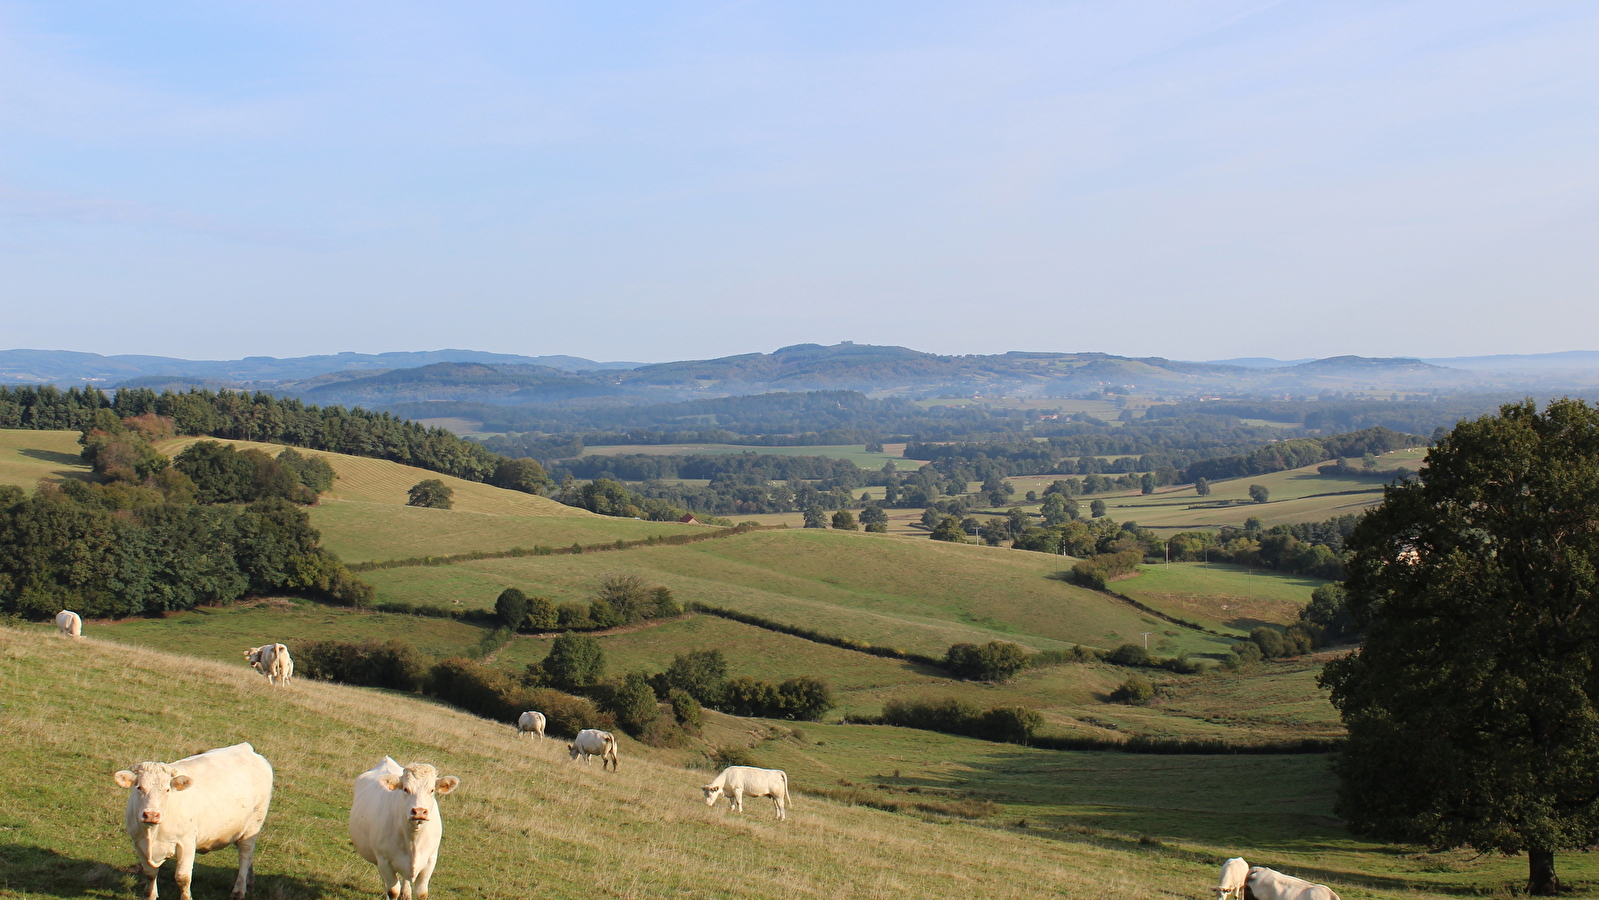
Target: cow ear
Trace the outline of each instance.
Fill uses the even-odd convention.
[[[172,779],[171,786],[174,791],[182,791],[187,789],[192,786],[194,780],[190,777],[185,775],[177,775]]]
[[[454,791],[459,786],[460,780],[457,776],[440,776],[436,782],[436,792],[441,795],[448,794]]]
[[[136,783],[136,776],[130,770],[122,770],[115,773],[113,777],[115,782],[119,787],[126,788],[132,788]]]
[[[391,791],[396,790],[400,784],[400,777],[392,774],[384,774],[379,776],[378,781],[385,789]]]

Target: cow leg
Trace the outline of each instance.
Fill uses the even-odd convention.
[[[783,798],[774,794],[773,799],[777,812],[777,818],[781,821],[786,820],[786,815],[785,802]]]
[[[147,881],[146,892],[146,896],[147,900],[157,900],[158,896],[157,880],[158,880],[159,867],[153,867],[141,860],[140,867],[143,875]]]
[[[253,874],[253,857],[259,833],[237,841],[236,848],[238,852],[240,861],[238,874],[232,891],[230,895],[230,900],[242,900],[248,890]]]
[[[743,791],[742,787],[735,787],[733,791],[731,800],[733,809],[740,812],[743,812]]]
[[[416,876],[413,880],[413,900],[427,900],[429,893],[429,887],[431,876],[436,865],[437,856],[425,862],[419,869]]]
[[[387,900],[399,900],[402,893],[402,881],[401,874],[380,854],[377,865],[380,878],[384,888],[384,894]]]
[[[175,879],[180,892],[180,900],[192,900],[191,890],[192,872],[196,854],[193,844],[187,841],[176,844],[174,859],[175,867]]]

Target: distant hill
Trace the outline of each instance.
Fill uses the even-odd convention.
[[[445,350],[372,354],[346,353],[293,358],[251,357],[239,360],[191,360],[158,356],[128,355],[109,356],[73,351],[18,349],[0,351],[0,383],[73,385],[94,384],[105,386],[155,377],[162,384],[249,384],[299,381],[334,372],[363,371],[368,372],[420,367],[440,363],[474,363],[494,365],[531,365],[567,371],[626,370],[640,364],[628,362],[600,362],[569,356],[532,357],[467,350]]]

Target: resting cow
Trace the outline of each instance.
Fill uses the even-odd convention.
[[[590,756],[599,756],[602,760],[602,772],[608,764],[613,772],[617,770],[619,760],[614,736],[609,732],[593,729],[584,729],[578,733],[574,741],[568,744],[569,755],[575,760],[581,756],[582,760],[586,765]]]
[[[707,806],[714,806],[718,797],[726,793],[732,810],[743,811],[743,796],[760,797],[764,796],[773,798],[779,820],[786,820],[786,807],[789,801],[788,779],[785,771],[736,765],[725,768],[711,783],[702,786]]]
[[[436,866],[443,827],[436,796],[452,792],[460,783],[455,776],[438,776],[434,766],[416,762],[402,769],[392,758],[385,757],[380,763],[355,778],[349,826],[352,842],[362,858],[376,865],[387,899],[398,900],[401,896],[427,900],[430,880]]]
[[[244,655],[251,665],[268,678],[270,685],[286,685],[293,677],[293,662],[287,647],[281,643],[273,643],[245,650]]]
[[[1236,857],[1225,861],[1222,867],[1218,884],[1216,888],[1216,900],[1244,900],[1244,890],[1250,868],[1244,859]]]
[[[239,900],[244,897],[251,879],[254,849],[271,801],[273,782],[273,767],[246,742],[182,759],[172,764],[148,761],[114,774],[115,784],[131,790],[124,821],[147,882],[147,900],[157,898],[157,872],[166,859],[175,858],[175,878],[182,900],[189,900],[195,855],[236,845],[239,855],[239,869],[230,897]]]
[[[525,732],[534,734],[542,741],[545,736],[546,717],[543,713],[536,711],[526,711],[520,715],[517,725],[517,737],[521,737]]]
[[[1337,894],[1325,885],[1312,883],[1265,867],[1256,866],[1249,869],[1245,889],[1245,897],[1254,900],[1340,900]]]
[[[77,638],[82,636],[82,619],[76,612],[63,609],[56,615],[54,622],[60,635]]]

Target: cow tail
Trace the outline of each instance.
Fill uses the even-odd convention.
[[[783,770],[782,775],[785,799],[786,806],[793,806],[793,795],[790,789],[787,772]]]

